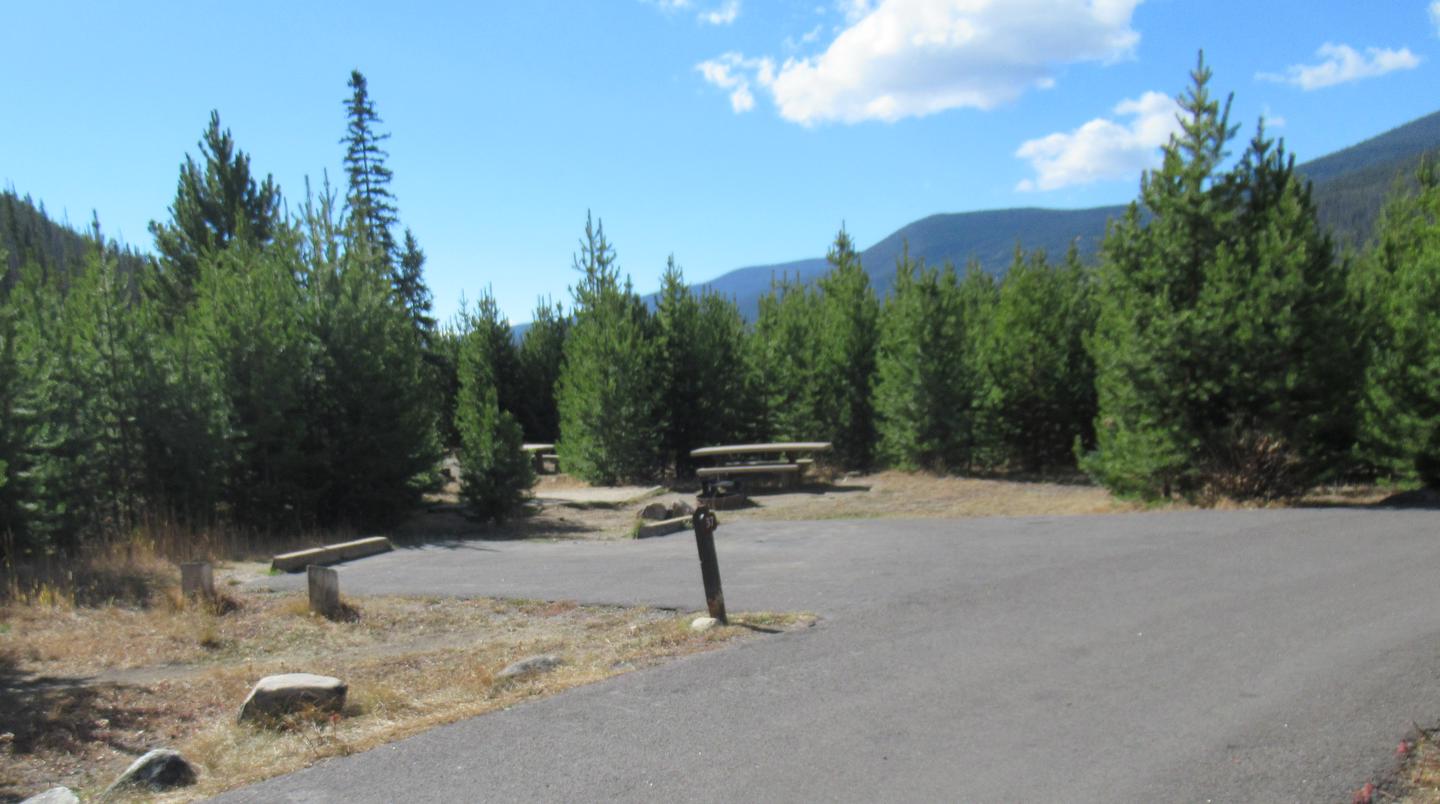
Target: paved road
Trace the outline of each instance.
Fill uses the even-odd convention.
[[[757,639],[456,724],[231,794],[225,801],[382,802],[502,800],[892,801],[1337,801],[1394,765],[1393,748],[1412,726],[1440,719],[1440,513],[1429,511],[1306,510],[1174,513],[1105,517],[723,524],[717,535],[727,600],[732,610],[810,610],[824,618],[814,629]],[[496,595],[703,607],[693,540],[688,533],[643,543],[485,543],[401,551],[342,568],[344,591]]]

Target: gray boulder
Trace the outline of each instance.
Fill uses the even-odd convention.
[[[669,509],[665,504],[658,502],[652,502],[644,507],[638,514],[639,518],[647,520],[661,520],[666,519],[669,515]]]
[[[20,804],[79,804],[79,799],[72,791],[63,786],[58,786],[23,800]]]
[[[106,790],[105,795],[126,788],[145,788],[155,792],[193,784],[196,780],[196,771],[178,752],[168,749],[155,749],[135,760]]]
[[[265,677],[258,682],[242,705],[238,717],[239,721],[256,720],[279,717],[309,709],[327,712],[340,712],[343,708],[349,687],[337,678],[304,673],[292,673]]]
[[[522,659],[507,666],[496,676],[496,680],[506,680],[551,671],[563,663],[559,656],[551,655],[539,655]]]
[[[671,504],[668,514],[669,518],[675,518],[687,516],[691,516],[694,511],[692,506],[682,500],[677,500]]]

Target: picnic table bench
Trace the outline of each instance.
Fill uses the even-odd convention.
[[[544,473],[545,460],[554,460],[558,463],[558,457],[555,453],[555,443],[526,443],[522,445],[522,450],[530,454],[534,463],[536,474]]]
[[[691,451],[690,456],[697,459],[717,459],[725,462],[720,465],[703,467],[697,470],[697,475],[703,482],[709,480],[722,480],[740,476],[772,475],[780,477],[789,485],[813,463],[813,458],[799,456],[827,452],[833,448],[830,442],[777,442],[770,443],[726,445],[699,448]],[[781,459],[790,456],[789,462]]]

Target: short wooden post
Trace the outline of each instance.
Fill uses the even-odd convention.
[[[692,523],[695,533],[702,574],[702,578],[709,614],[722,625],[728,624],[713,534],[717,524],[715,514],[708,508],[702,505],[692,515]]]
[[[307,565],[307,570],[310,611],[329,617],[340,609],[338,571],[316,565]]]
[[[181,564],[181,576],[182,595],[187,599],[198,597],[207,600],[213,600],[216,596],[213,577],[213,566],[208,562],[187,562]]]

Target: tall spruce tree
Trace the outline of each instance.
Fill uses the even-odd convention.
[[[1180,98],[1182,131],[1165,147],[1162,167],[1142,180],[1141,197],[1108,232],[1102,248],[1097,329],[1089,347],[1097,368],[1097,450],[1084,461],[1085,469],[1114,490],[1148,496],[1188,495],[1272,498],[1294,494],[1331,467],[1342,444],[1353,382],[1341,375],[1352,362],[1343,303],[1343,283],[1328,240],[1317,227],[1307,184],[1293,172],[1293,161],[1259,132],[1235,169],[1219,170],[1235,128],[1207,87],[1212,74],[1201,59],[1192,75],[1192,87]]]
[[[398,213],[390,184],[393,174],[386,164],[389,154],[381,146],[391,135],[375,129],[382,122],[369,95],[366,77],[357,70],[352,70],[348,85],[352,93],[345,103],[348,120],[346,136],[340,141],[346,148],[344,163],[348,178],[347,207],[354,226],[373,246],[389,265],[397,256],[393,230],[398,221]]]
[[[643,301],[634,293],[628,279],[622,284],[613,249],[605,236],[602,223],[594,223],[587,213],[586,230],[573,266],[581,275],[573,289],[573,323],[565,344],[565,359],[558,385],[557,401],[560,418],[560,439],[557,445],[562,465],[571,473],[593,483],[639,480],[653,476],[659,467],[661,452],[661,384],[657,382],[657,348],[649,313]]]
[[[344,161],[348,179],[346,203],[355,237],[364,237],[383,260],[393,291],[403,303],[413,328],[427,352],[431,350],[436,322],[431,315],[432,296],[423,278],[424,255],[411,232],[406,229],[402,248],[397,246],[393,232],[398,223],[396,200],[390,188],[393,173],[386,163],[389,153],[381,146],[391,135],[377,130],[382,121],[369,94],[366,76],[353,69],[348,84],[352,95],[344,102],[348,119],[346,136],[340,142],[346,146]]]
[[[1431,488],[1440,488],[1440,336],[1440,201],[1440,177],[1433,162],[1427,160],[1418,168],[1414,190],[1398,184],[1382,214],[1374,246],[1366,256],[1356,278],[1360,299],[1367,367],[1361,406],[1361,457],[1382,473],[1401,480],[1419,476]]]
[[[155,239],[160,268],[155,292],[166,304],[172,317],[195,299],[194,287],[200,275],[199,263],[204,255],[225,249],[238,240],[262,247],[271,242],[283,226],[280,191],[269,175],[258,183],[252,175],[249,156],[237,148],[229,129],[222,129],[218,112],[212,110],[209,123],[198,145],[203,165],[187,154],[181,167],[175,198],[169,210],[171,219],[165,223],[151,221],[150,232]]]
[[[474,314],[462,313],[455,426],[460,438],[461,495],[474,516],[488,520],[503,520],[521,507],[533,484],[534,474],[529,455],[522,450],[523,434],[515,417],[500,404],[500,376],[495,367],[496,350],[493,334],[502,331],[508,340],[509,328],[492,296],[488,292],[481,298]]]
[[[826,257],[831,269],[818,283],[816,380],[817,386],[817,412],[826,439],[833,442],[836,457],[847,467],[866,468],[871,463],[875,441],[871,382],[874,375],[878,312],[878,302],[850,238],[842,227]]]

